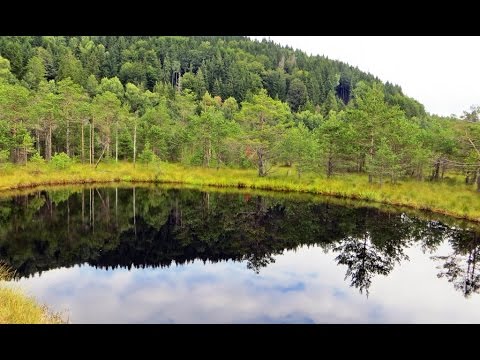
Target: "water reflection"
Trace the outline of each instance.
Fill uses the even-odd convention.
[[[349,294],[348,286],[371,298],[373,284],[383,278],[391,281],[395,269],[406,274],[407,266],[429,265],[466,297],[480,290],[480,278],[476,266],[480,237],[474,229],[467,226],[452,226],[445,223],[367,207],[351,207],[328,202],[248,195],[242,193],[226,194],[159,188],[124,188],[78,189],[42,192],[0,200],[0,258],[16,269],[18,279],[36,294],[50,301],[66,297],[61,305],[69,309],[75,303],[77,321],[99,320],[99,312],[91,309],[93,303],[100,307],[99,301],[110,291],[128,298],[128,304],[122,304],[132,311],[144,302],[174,306],[165,297],[178,301],[181,293],[192,307],[195,295],[208,298],[207,308],[220,303],[222,298],[241,318],[227,315],[210,317],[225,322],[275,322],[362,321],[362,315],[356,320],[352,313],[345,318],[329,315],[312,317],[307,305],[313,299],[304,297],[327,275],[341,276],[329,289],[337,300]],[[281,316],[253,314],[248,308],[252,303],[238,292],[239,288],[255,298],[274,295],[292,307]],[[149,318],[133,315],[124,321],[141,322],[157,322],[180,321],[168,309],[163,315],[148,313]],[[121,318],[113,303],[102,307],[102,318],[108,321]],[[198,310],[203,319],[191,313],[190,322],[208,322],[208,312]],[[306,259],[312,259],[305,274],[298,270]],[[287,267],[275,263],[295,258],[295,264]],[[119,288],[110,288],[117,278],[123,279]],[[414,276],[410,280],[414,286],[421,281]],[[148,287],[148,296],[137,298]],[[319,267],[326,267],[325,273],[319,274]]]
[[[474,232],[454,232],[451,239],[452,253],[446,256],[433,256],[432,258],[439,261],[442,264],[437,267],[441,270],[438,275],[439,278],[447,278],[449,282],[453,283],[455,289],[461,291],[466,298],[470,297],[473,293],[478,293],[480,290],[480,275],[477,268],[478,267],[480,248],[480,236]]]

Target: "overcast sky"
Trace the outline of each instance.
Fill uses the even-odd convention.
[[[443,115],[460,114],[474,104],[480,104],[480,37],[412,37],[386,37],[370,36],[366,37],[318,36],[271,36],[270,39],[283,45],[288,45],[314,55],[324,55],[331,59],[337,59],[355,66],[380,78],[384,82],[389,81],[401,86],[405,94],[418,100],[423,104],[428,112]],[[251,38],[261,39],[265,36],[251,36]]]

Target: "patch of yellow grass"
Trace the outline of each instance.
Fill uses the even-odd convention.
[[[60,315],[50,312],[46,306],[40,305],[32,298],[25,296],[20,290],[2,283],[13,275],[11,271],[7,266],[0,264],[0,284],[2,285],[0,288],[0,324],[57,324],[64,323],[64,321]]]
[[[448,181],[435,182],[408,180],[395,184],[385,183],[381,185],[368,183],[367,175],[355,174],[343,174],[328,179],[320,174],[306,173],[300,179],[292,169],[284,168],[276,168],[272,174],[263,178],[258,177],[255,169],[245,169],[186,167],[180,164],[162,163],[146,165],[138,164],[134,167],[132,163],[121,162],[117,163],[100,163],[97,169],[90,165],[74,164],[67,170],[56,170],[47,165],[11,166],[0,171],[0,191],[48,185],[124,182],[147,182],[181,184],[187,184],[193,186],[205,186],[246,188],[262,190],[288,191],[327,195],[402,206],[431,211],[469,220],[480,221],[480,196],[473,185],[466,185],[458,178],[453,177]]]

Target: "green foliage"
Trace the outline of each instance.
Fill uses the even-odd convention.
[[[238,111],[238,104],[234,97],[228,97],[224,102],[222,106],[222,109],[226,118],[230,120],[234,118],[235,115]]]
[[[38,153],[36,153],[32,155],[29,160],[32,164],[41,165],[45,163],[45,159]]]
[[[9,158],[9,151],[7,150],[0,150],[0,163],[4,164],[8,162]]]
[[[145,67],[141,63],[135,62],[127,62],[122,65],[119,73],[119,77],[121,81],[125,84],[130,82],[138,85],[145,84],[147,79],[146,74]]]
[[[152,150],[150,145],[147,141],[143,150],[139,155],[138,158],[139,162],[147,164],[155,162],[159,160],[158,158]]]
[[[292,50],[267,41],[259,43],[240,37],[161,37],[45,36],[41,37],[4,37],[0,40],[0,150],[14,163],[24,164],[35,151],[49,162],[54,151],[95,163],[102,153],[106,160],[117,158],[132,160],[135,152],[140,160],[153,154],[161,160],[214,167],[256,167],[260,176],[266,176],[274,165],[285,163],[292,165],[301,173],[320,168],[328,176],[350,172],[367,173],[371,179],[389,178],[394,182],[410,176],[420,180],[430,177],[438,181],[446,174],[464,174],[469,185],[480,169],[478,107],[473,107],[462,116],[463,121],[426,114],[422,105],[404,94],[398,85],[380,82],[373,76],[341,62]]]
[[[203,73],[200,68],[196,74],[190,73],[192,72],[187,72],[182,76],[181,81],[181,85],[182,89],[188,89],[192,91],[197,97],[198,100],[204,95],[207,90]]]
[[[15,84],[17,82],[17,78],[15,76],[11,71],[11,65],[9,60],[0,56],[0,82],[6,82],[11,84]]]
[[[313,133],[304,125],[301,123],[296,126],[292,127],[287,130],[283,139],[278,145],[277,149],[278,153],[278,160],[286,163],[290,166],[295,164],[299,178],[303,172],[314,170],[317,166],[318,145]]]
[[[87,79],[86,83],[85,88],[90,96],[91,97],[95,97],[93,96],[97,95],[99,89],[99,85],[98,81],[94,75],[92,74],[90,74]]]
[[[293,111],[296,112],[304,105],[306,104],[308,97],[307,89],[305,85],[301,79],[295,78],[290,83],[287,95],[287,101]]]
[[[380,185],[386,177],[390,177],[391,181],[395,182],[400,170],[399,162],[399,158],[397,154],[395,154],[387,142],[386,138],[382,138],[378,147],[376,151],[375,157],[371,157],[367,158],[367,171],[372,174],[374,174],[374,177],[379,179]]]
[[[33,56],[35,57],[30,58],[27,65],[27,71],[24,80],[27,84],[28,87],[32,89],[37,90],[39,85],[42,80],[45,80],[46,72],[45,66],[42,59],[37,56]]]
[[[73,55],[71,51],[67,51],[60,59],[57,80],[61,80],[69,78],[73,80],[75,83],[83,85],[85,84],[85,75],[82,63]]]
[[[305,126],[310,130],[313,130],[322,124],[323,118],[322,114],[318,112],[313,112],[309,110],[304,110],[306,111],[299,112],[295,114],[294,115],[294,119],[297,124],[301,123]]]
[[[342,167],[348,167],[355,156],[356,152],[355,140],[357,137],[354,129],[350,123],[346,121],[344,112],[337,113],[331,110],[328,116],[315,131],[315,135],[318,141],[320,166],[325,169],[326,176],[331,176]]]
[[[124,93],[125,93],[123,84],[121,82],[118,78],[118,77],[109,78],[103,77],[105,78],[102,78],[97,91],[101,94],[106,92],[110,92],[116,95],[118,99],[123,99]]]
[[[73,163],[72,159],[71,159],[66,153],[62,152],[54,155],[51,160],[50,163],[53,168],[60,170],[65,170],[70,168]]]
[[[269,97],[264,89],[257,94],[252,96],[251,100],[242,103],[242,109],[237,115],[237,120],[243,125],[244,131],[244,142],[248,149],[256,159],[258,166],[259,176],[266,176],[269,171],[268,167],[272,162],[274,155],[273,148],[276,140],[282,137],[285,132],[286,126],[291,118],[291,114],[288,105],[278,100],[274,100]]]

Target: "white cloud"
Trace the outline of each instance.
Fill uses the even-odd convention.
[[[437,322],[480,322],[480,295],[474,295],[469,299],[465,299],[444,279],[437,279],[436,263],[416,246],[407,250],[410,259],[394,269],[388,277],[374,276],[368,299],[349,285],[348,279],[344,280],[346,266],[336,266],[335,253],[326,254],[318,247],[302,248],[276,257],[276,262],[262,269],[259,276],[247,269],[245,263],[222,262],[214,264],[197,261],[183,266],[151,269],[118,269],[107,271],[86,266],[51,270],[37,277],[22,280],[18,283],[41,301],[51,305],[56,310],[68,310],[72,323],[101,323],[171,322],[186,323],[281,322],[351,323],[356,322],[412,323]],[[438,254],[448,254],[451,248],[446,244],[438,250]]]
[[[389,81],[402,86],[403,92],[424,104],[428,112],[443,115],[460,114],[474,104],[480,104],[480,98],[477,87],[480,82],[480,37],[427,37],[423,36],[413,37],[388,36],[383,37],[373,36],[361,37],[321,36],[273,36],[269,38],[278,43],[300,49],[310,54],[317,55],[324,55],[332,59],[341,60],[379,77],[383,81]],[[268,38],[268,36],[250,36],[257,39]]]

